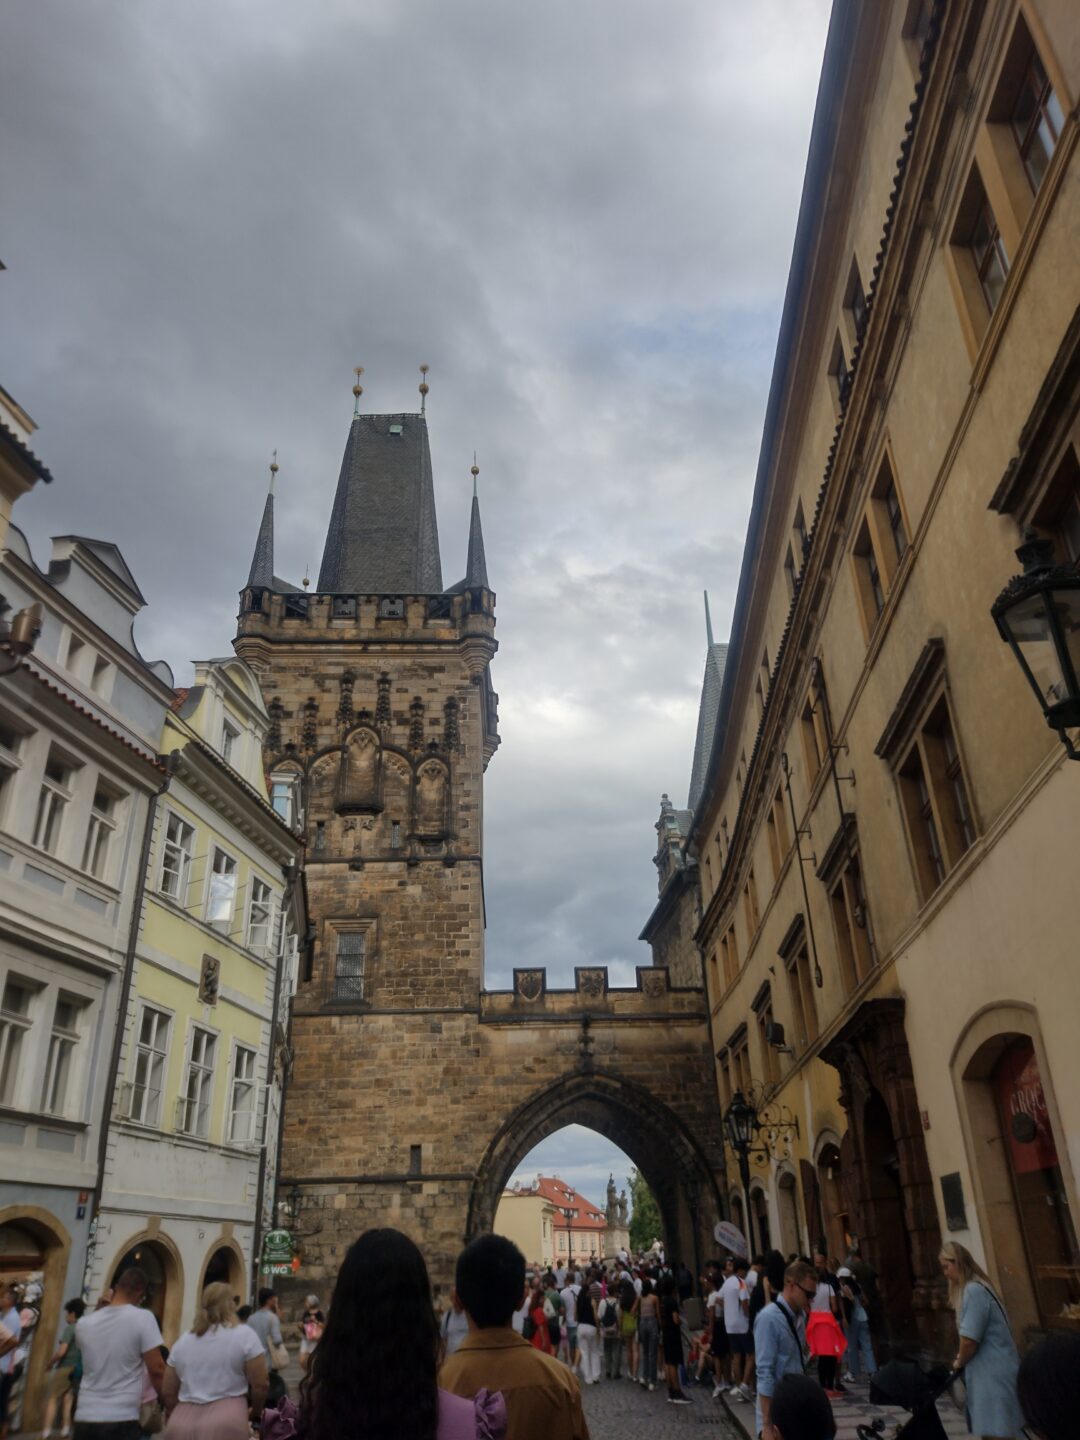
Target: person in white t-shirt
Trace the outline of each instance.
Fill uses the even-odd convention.
[[[163,1389],[170,1440],[194,1440],[212,1433],[219,1440],[249,1440],[249,1419],[259,1421],[270,1380],[264,1350],[257,1334],[248,1326],[238,1322],[231,1285],[219,1282],[206,1285],[193,1327],[178,1340],[169,1354]],[[250,1413],[247,1396],[251,1392]]]
[[[82,1355],[83,1372],[75,1412],[75,1440],[140,1440],[139,1408],[147,1375],[155,1393],[161,1394],[165,1367],[161,1351],[162,1338],[154,1313],[141,1307],[150,1289],[147,1274],[137,1267],[129,1267],[117,1279],[109,1304],[77,1321],[75,1342]]]
[[[745,1280],[747,1265],[746,1260],[736,1260],[734,1271],[725,1280],[720,1291],[725,1323],[731,1355],[732,1393],[734,1398],[748,1400],[752,1398],[743,1382],[746,1357],[750,1349],[749,1302],[749,1292]]]

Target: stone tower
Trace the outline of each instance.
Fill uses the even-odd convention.
[[[476,1015],[484,971],[483,773],[500,740],[489,666],[495,650],[494,595],[488,585],[475,477],[465,579],[445,590],[442,580],[427,424],[424,414],[356,415],[349,429],[316,589],[311,594],[273,576],[273,495],[268,496],[247,586],[242,591],[236,651],[258,671],[272,722],[265,762],[278,808],[288,807],[305,834],[308,904],[314,932],[294,1009],[292,1077],[286,1105],[281,1167],[285,1188],[300,1188],[301,1285],[333,1269],[350,1240],[371,1224],[395,1224],[451,1252],[461,1240],[461,1216],[442,1228],[436,1211],[446,1198],[430,1178],[464,1169],[438,1098],[461,1059],[465,1015]]]

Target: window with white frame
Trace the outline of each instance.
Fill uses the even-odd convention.
[[[5,982],[0,1002],[0,1104],[13,1105],[18,1101],[22,1054],[27,1035],[33,1024],[32,1007],[37,988],[30,983],[10,975]]]
[[[252,878],[248,931],[248,946],[254,950],[265,950],[272,942],[273,901],[271,887],[256,876]]]
[[[117,814],[121,798],[100,784],[95,790],[83,853],[82,869],[97,879],[104,879],[107,872],[110,844],[117,825]]]
[[[62,828],[64,810],[71,798],[71,784],[75,768],[54,748],[50,753],[46,764],[39,795],[32,838],[33,845],[51,854],[56,854]]]
[[[2,821],[13,781],[22,765],[22,752],[27,732],[17,725],[6,715],[0,713],[0,821]]]
[[[64,1115],[71,1090],[75,1052],[80,1038],[80,1019],[85,1003],[77,998],[61,992],[56,1001],[50,1038],[41,1103],[41,1110],[47,1114]]]
[[[297,814],[297,778],[293,776],[273,775],[271,779],[271,804],[276,813],[290,826],[296,824]]]
[[[154,1127],[160,1123],[162,1096],[165,1082],[171,1019],[167,1013],[145,1005],[140,1018],[130,1105],[127,1118],[139,1123]]]
[[[227,720],[223,723],[221,750],[222,757],[226,763],[233,764],[238,742],[241,732]]]
[[[209,1133],[210,1106],[218,1037],[212,1032],[197,1026],[192,1029],[191,1044],[183,1093],[178,1104],[177,1129],[188,1135],[205,1139]]]
[[[237,885],[237,860],[219,848],[214,848],[207,904],[207,920],[213,924],[222,925],[227,929],[231,922],[234,910]]]
[[[170,812],[167,818],[159,889],[182,905],[186,899],[188,880],[195,838],[194,827],[182,820],[180,816]]]
[[[238,1044],[235,1048],[228,1134],[230,1142],[240,1144],[247,1143],[255,1139],[255,1124],[257,1108],[257,1091],[255,1079],[256,1051]]]

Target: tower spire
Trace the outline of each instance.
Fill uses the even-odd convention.
[[[490,588],[487,577],[485,552],[481,524],[477,485],[479,470],[474,451],[474,462],[471,468],[473,487],[465,585],[467,589]]]
[[[714,643],[713,633],[710,610],[708,593],[705,589],[704,598],[707,638],[707,645],[711,649]]]
[[[429,389],[426,378],[430,368],[428,364],[424,363],[419,366],[422,379],[418,388],[421,398],[421,407],[420,414],[424,417],[426,410],[426,399]]]
[[[274,493],[275,479],[279,469],[276,448],[270,466],[270,480],[263,513],[247,584],[249,588],[273,589],[274,542]]]
[[[364,368],[361,364],[353,368],[356,378],[352,391],[354,398],[354,417],[359,415],[360,399],[364,389],[360,383],[360,377],[364,372]]]

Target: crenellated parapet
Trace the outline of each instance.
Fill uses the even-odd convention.
[[[704,993],[700,987],[672,987],[667,966],[638,966],[634,986],[610,986],[607,966],[576,967],[574,987],[548,989],[546,968],[515,968],[513,989],[481,992],[481,1020],[491,1022],[522,1019],[576,1022],[588,1014],[594,1021],[680,1019],[697,1023],[707,1019]]]

